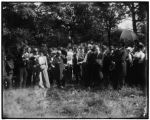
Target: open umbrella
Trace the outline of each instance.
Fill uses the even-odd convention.
[[[133,32],[129,30],[123,30],[120,36],[120,40],[125,42],[129,42],[134,41],[138,39],[137,35]]]

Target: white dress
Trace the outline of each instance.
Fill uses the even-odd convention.
[[[39,86],[43,88],[50,88],[50,85],[48,73],[47,71],[48,67],[47,60],[46,56],[40,56],[38,60],[39,60],[40,68],[41,69],[40,72],[39,76],[40,80],[39,82]]]
[[[135,53],[134,56],[136,58],[140,61],[137,62],[142,63],[144,61],[145,55],[142,51],[139,51]]]
[[[70,65],[72,65],[73,53],[74,52],[68,51],[67,54],[67,63]]]

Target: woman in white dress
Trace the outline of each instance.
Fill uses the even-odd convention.
[[[40,77],[39,86],[42,88],[50,88],[49,76],[48,75],[47,68],[48,70],[48,65],[46,55],[45,57],[42,51],[40,51],[40,55],[38,61],[39,59],[40,70],[39,79]]]

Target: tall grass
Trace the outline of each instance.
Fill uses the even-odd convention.
[[[34,89],[33,88],[23,89],[9,90],[3,91],[3,116],[9,118],[139,118],[143,115],[144,109],[147,105],[147,97],[143,95],[143,92],[139,89],[135,88],[131,88],[125,87],[118,91],[110,89],[106,90],[93,90],[77,88],[72,87],[63,89],[52,88],[47,91],[38,88]],[[46,95],[44,94],[46,91]]]

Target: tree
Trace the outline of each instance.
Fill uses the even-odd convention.
[[[66,2],[64,3],[41,3],[37,10],[36,10],[38,15],[36,27],[36,38],[41,40],[40,43],[44,41],[40,39],[45,39],[45,41],[50,41],[46,39],[50,39],[54,38],[56,43],[58,43],[58,45],[62,43],[75,42],[77,42],[76,38],[78,37],[76,35],[80,36],[82,39],[82,41],[87,40],[88,40],[89,36],[87,37],[88,34],[87,34],[90,30],[92,21],[91,20],[90,18],[89,3],[74,3]],[[64,37],[59,37],[59,36],[63,36]]]
[[[148,2],[125,2],[121,4],[123,5],[121,6],[125,6],[126,8],[126,12],[130,18],[131,16],[132,18],[133,30],[137,35],[138,29],[138,25],[142,25],[139,23],[143,23],[145,20],[148,10]]]
[[[98,12],[99,10],[99,14],[98,16],[100,20],[102,25],[103,25],[105,30],[106,30],[108,35],[109,46],[110,48],[111,42],[111,31],[116,28],[117,24],[121,22],[122,19],[126,17],[125,15],[125,11],[124,13],[125,9],[123,8],[121,8],[120,3],[104,3],[98,2],[100,3],[95,3],[95,5],[99,7]]]
[[[28,33],[32,33],[28,31],[34,28],[33,20],[34,22],[34,17],[36,17],[36,15],[33,9],[31,9],[35,6],[33,4],[21,3],[16,3],[2,2],[2,31],[3,29],[2,34],[2,55],[3,61],[3,74],[4,76],[6,72],[5,69],[5,60],[6,54],[11,54],[15,55],[17,52],[17,45],[19,45],[18,47],[22,44],[24,40],[20,39],[22,38],[26,39],[31,37]],[[28,34],[25,34],[26,33]]]
[[[21,32],[26,32],[31,33],[32,30],[34,30],[34,19],[36,16],[36,14],[33,8],[35,7],[32,3],[28,4],[22,3],[15,3],[3,2],[2,5],[2,13],[3,33],[3,37],[5,36],[9,36],[9,39],[3,39],[2,43],[4,43],[4,44],[9,42],[12,43],[17,42],[15,37],[20,36],[21,38],[21,35],[25,34],[27,33],[23,33]],[[26,36],[22,37],[26,39],[27,37],[28,36],[24,37]],[[11,42],[9,40],[10,38]],[[22,42],[21,40],[20,42]]]

